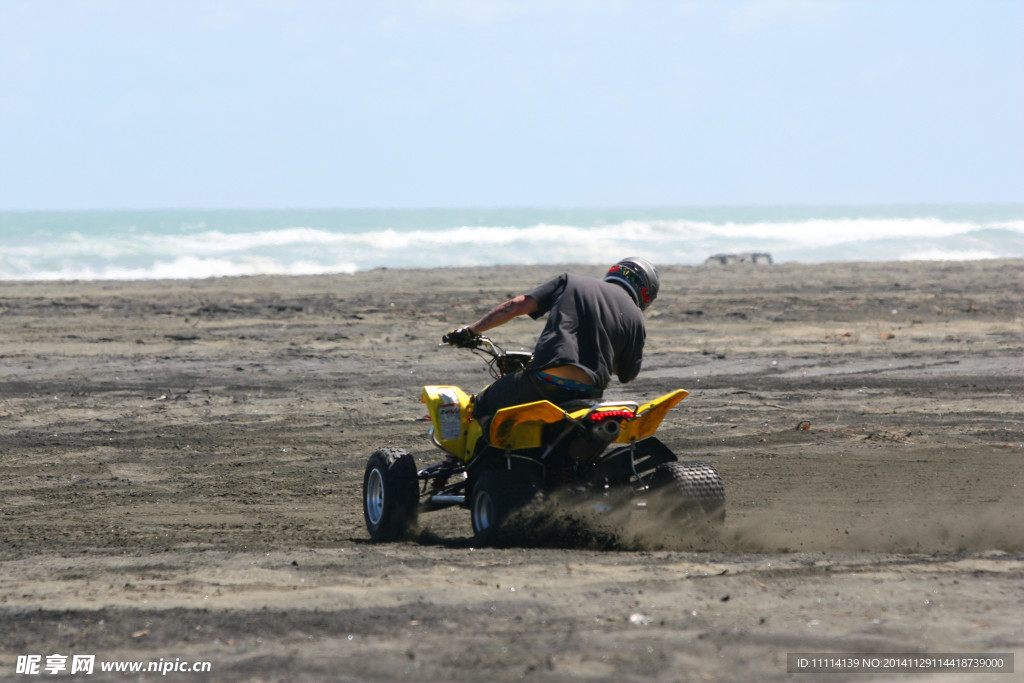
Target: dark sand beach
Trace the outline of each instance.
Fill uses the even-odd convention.
[[[683,459],[704,459],[718,467],[727,488],[727,521],[718,536],[671,534],[636,523],[616,536],[601,528],[553,530],[511,547],[475,547],[466,509],[422,515],[419,528],[403,543],[370,544],[361,514],[362,470],[371,451],[388,444],[415,451],[422,467],[438,457],[428,440],[420,387],[447,382],[474,392],[490,381],[482,363],[468,352],[437,347],[441,334],[565,269],[600,277],[596,267],[378,270],[356,276],[260,277],[188,281],[0,283],[0,680],[15,680],[18,656],[92,654],[99,660],[210,662],[210,673],[92,674],[87,680],[362,681],[532,680],[639,681],[787,679],[787,653],[1015,653],[1018,678],[1024,660],[1024,261],[664,267],[661,296],[648,313],[648,348],[641,376],[631,385],[613,384],[606,396],[649,399],[681,386],[692,393],[667,417],[659,436]],[[522,318],[491,334],[509,347],[531,347],[542,323]],[[937,673],[913,680],[1012,680],[1015,676]],[[829,681],[896,678],[878,674],[830,674]]]

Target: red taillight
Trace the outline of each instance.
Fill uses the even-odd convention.
[[[608,419],[631,419],[635,417],[635,413],[629,410],[621,409],[623,410],[613,410],[601,411],[593,413],[589,416],[589,419],[596,422]]]

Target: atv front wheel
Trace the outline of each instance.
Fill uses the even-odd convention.
[[[417,472],[413,456],[401,448],[385,447],[373,452],[367,464],[364,476],[363,496],[364,518],[371,537],[374,541],[387,541],[400,539],[416,520],[419,495]]]
[[[477,538],[487,541],[494,539],[498,529],[510,514],[524,507],[531,502],[538,492],[540,487],[534,479],[524,472],[515,470],[496,469],[483,472],[473,487],[470,506],[473,531]]]
[[[711,464],[703,461],[665,463],[658,466],[652,475],[650,485],[658,502],[658,508],[672,516],[701,518],[710,522],[723,522],[725,515],[725,496],[724,485],[718,472]]]

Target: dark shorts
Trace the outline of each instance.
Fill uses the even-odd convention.
[[[549,401],[557,405],[575,400],[588,399],[599,399],[603,393],[599,390],[580,390],[567,388],[545,381],[539,377],[537,371],[525,370],[512,373],[500,378],[486,388],[478,395],[473,414],[474,418],[478,420],[486,416],[492,416],[500,409],[511,406],[543,400]]]

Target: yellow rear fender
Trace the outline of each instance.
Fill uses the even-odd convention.
[[[678,389],[655,399],[639,407],[636,412],[636,417],[623,421],[620,426],[620,433],[615,443],[629,443],[634,439],[638,441],[653,435],[657,430],[666,415],[675,405],[688,396],[688,392],[682,389]]]
[[[549,401],[544,400],[501,409],[494,415],[489,428],[491,445],[504,449],[514,450],[537,447],[541,445],[542,430],[545,425],[559,422],[566,418],[567,413]]]
[[[542,446],[542,431],[545,426],[567,419],[578,420],[585,416],[592,410],[586,407],[569,413],[548,401],[540,401],[498,410],[489,427],[490,444],[499,448],[515,450]],[[634,439],[639,440],[649,437],[656,432],[668,411],[688,395],[687,390],[679,389],[635,408],[635,416],[621,421],[619,436],[615,443],[628,443]],[[635,403],[620,404],[610,403],[602,404],[594,413],[626,411],[634,413]]]

